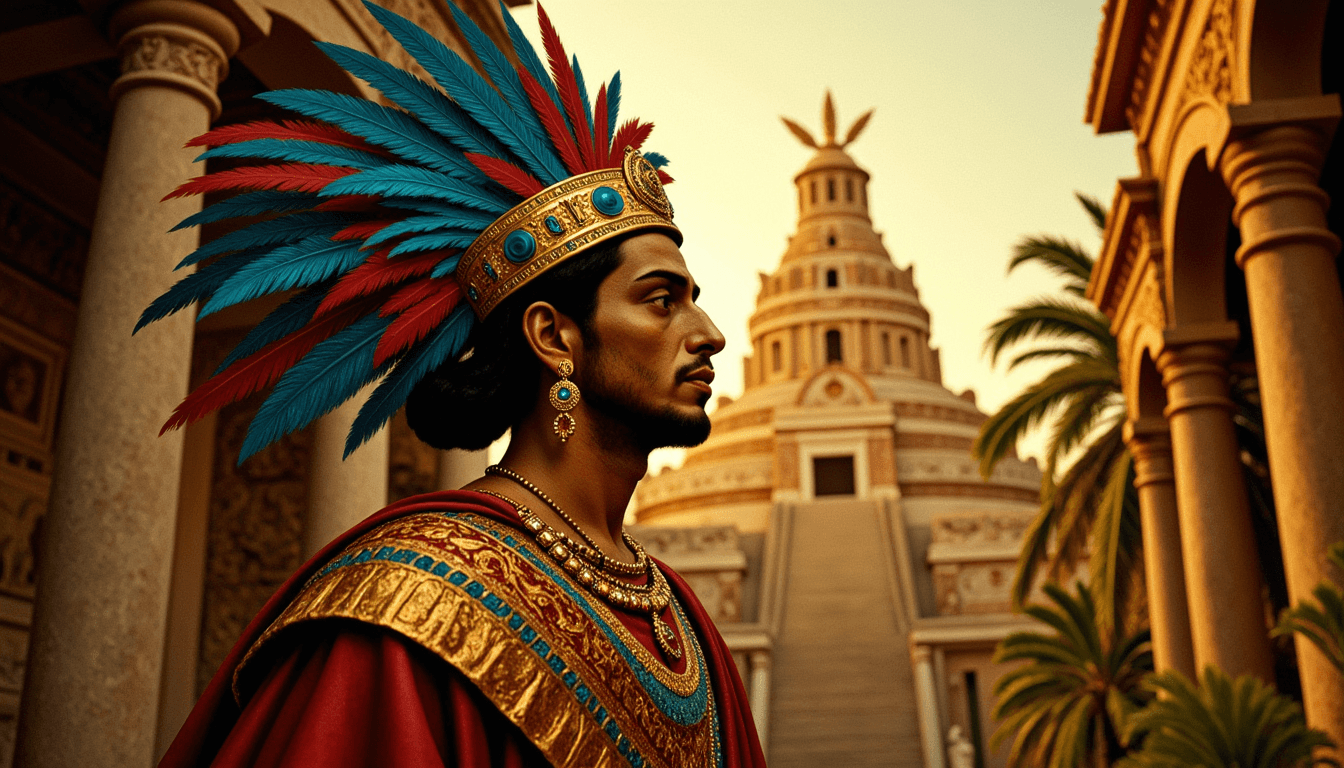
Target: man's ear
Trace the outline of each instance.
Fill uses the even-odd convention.
[[[574,321],[547,302],[537,301],[525,309],[522,319],[524,336],[535,354],[552,373],[557,373],[561,360],[575,361],[580,352],[582,334]]]

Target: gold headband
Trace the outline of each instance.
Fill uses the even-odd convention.
[[[582,174],[555,184],[514,207],[486,228],[464,253],[457,270],[477,319],[484,319],[501,301],[546,270],[596,244],[637,229],[657,229],[669,235],[680,246],[682,235],[672,222],[673,212],[655,168],[639,153],[627,147],[621,167]]]

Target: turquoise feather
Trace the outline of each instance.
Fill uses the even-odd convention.
[[[236,362],[257,352],[269,344],[301,329],[310,322],[318,307],[335,283],[333,279],[306,289],[273,310],[254,328],[244,338],[228,355],[213,373],[218,374]]]
[[[221,200],[206,207],[201,211],[188,217],[169,231],[175,231],[197,225],[216,222],[238,217],[272,214],[312,208],[320,202],[314,194],[306,192],[290,192],[263,190],[240,194]]]
[[[392,248],[388,255],[392,257],[412,253],[449,248],[468,248],[480,234],[479,230],[441,230],[432,233],[408,238]]]
[[[348,147],[313,141],[266,138],[218,146],[204,152],[196,158],[196,162],[212,158],[221,157],[277,159],[293,162],[353,168],[370,168],[388,165],[391,161],[368,152]]]
[[[421,216],[411,217],[386,227],[364,241],[365,247],[376,245],[404,234],[431,232],[438,230],[455,229],[477,234],[494,221],[492,217],[474,213],[463,212],[455,214]]]
[[[468,181],[478,181],[479,172],[444,140],[413,117],[397,110],[357,97],[325,91],[291,89],[259,93],[257,98],[307,116],[323,120],[364,138],[369,143],[383,147],[405,159]]]
[[[341,67],[364,80],[402,107],[411,111],[427,126],[462,151],[502,157],[512,157],[500,142],[481,127],[457,105],[439,91],[410,73],[366,53],[334,44],[318,42],[317,46]],[[488,177],[480,173],[480,180],[488,181]]]
[[[148,324],[172,314],[212,295],[241,267],[250,262],[255,252],[241,252],[222,257],[180,280],[166,292],[154,300],[142,314],[132,332],[133,335]]]
[[[621,88],[620,72],[618,71],[613,75],[607,90],[607,136],[609,140],[614,138],[617,128]]]
[[[453,3],[449,3],[449,7],[460,30],[480,61],[489,79],[498,89],[513,112],[515,119],[519,120],[530,135],[529,149],[550,158],[561,172],[560,180],[567,176],[556,154],[552,151],[549,136],[532,106],[516,69],[495,44],[472,20]]]
[[[486,190],[438,172],[412,166],[391,166],[350,175],[331,182],[320,193],[327,197],[346,195],[384,195],[402,197],[420,197],[433,198],[496,215],[506,212],[513,205]]]
[[[312,285],[355,268],[368,257],[358,241],[334,241],[320,235],[275,250],[242,266],[217,290],[198,315],[198,320],[222,309],[269,294]]]
[[[453,273],[460,262],[461,253],[457,253],[444,259],[436,265],[429,275],[433,278],[441,278]]]
[[[654,168],[659,169],[667,166],[670,161],[665,156],[660,153],[654,152],[643,153],[644,159],[648,161]]]
[[[405,354],[361,408],[347,436],[343,458],[347,457],[381,429],[403,404],[416,384],[432,371],[461,352],[475,323],[474,315],[467,303],[462,303],[435,329]]]
[[[178,263],[178,269],[210,257],[232,251],[271,245],[278,245],[303,239],[317,234],[333,235],[350,223],[350,217],[345,213],[331,212],[303,211],[256,223],[242,229],[231,232],[202,245]]]
[[[375,368],[373,359],[377,343],[394,318],[381,317],[374,311],[317,345],[295,365],[285,372],[250,424],[240,452],[239,463],[285,435],[303,428],[316,419],[328,413],[352,397],[364,386],[378,378],[390,365],[391,361]]]
[[[590,135],[594,133],[593,119],[594,117],[585,81],[576,55],[571,55],[571,66],[573,70],[579,92],[585,120],[587,121]]]
[[[491,132],[521,159],[526,167],[545,185],[549,186],[568,177],[560,162],[546,146],[534,136],[498,93],[457,54],[412,22],[366,0],[365,5],[394,38],[452,95],[455,101],[483,127]]]

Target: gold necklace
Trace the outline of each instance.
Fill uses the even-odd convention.
[[[642,586],[623,582],[585,565],[573,552],[566,537],[551,527],[526,506],[502,494],[479,488],[478,492],[498,498],[513,506],[519,515],[524,527],[536,540],[542,549],[565,570],[573,574],[580,583],[591,590],[602,599],[619,607],[648,614],[656,644],[667,656],[675,661],[681,659],[682,653],[676,633],[659,615],[671,604],[671,589],[660,569],[645,555],[642,559],[646,563],[648,582]]]
[[[622,539],[636,555],[636,561],[632,563],[625,563],[607,555],[588,534],[543,491],[518,473],[499,464],[486,467],[485,473],[510,480],[522,486],[539,498],[577,533],[586,543],[586,547],[570,540],[564,533],[556,532],[570,542],[574,550],[602,570],[629,576],[637,576],[642,574],[648,569],[647,556],[641,545],[626,532],[622,530]]]

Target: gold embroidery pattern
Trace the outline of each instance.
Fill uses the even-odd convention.
[[[721,760],[713,693],[705,676],[703,656],[680,609],[674,612],[688,651],[687,672],[677,677],[664,667],[606,610],[597,613],[625,646],[620,648],[569,593],[515,547],[525,544],[520,533],[473,514],[429,513],[402,517],[362,537],[319,573],[255,643],[235,673],[235,695],[239,695],[248,663],[267,642],[285,629],[301,622],[334,617],[353,619],[398,632],[444,659],[464,674],[557,766],[714,766]],[[676,685],[663,686],[660,668]]]

